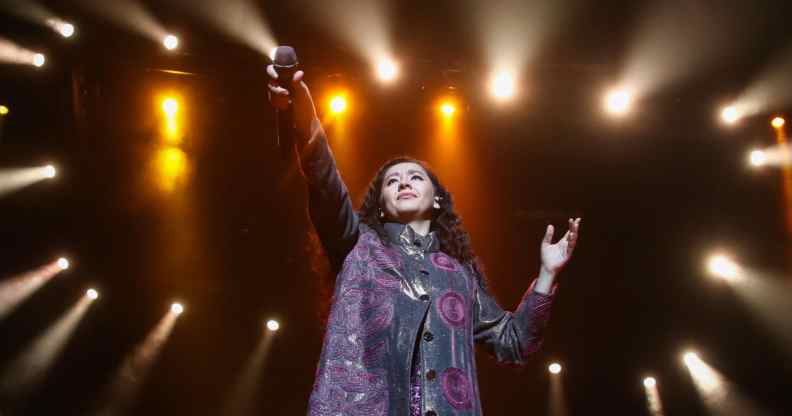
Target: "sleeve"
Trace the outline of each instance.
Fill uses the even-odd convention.
[[[535,279],[524,295],[517,309],[513,312],[506,311],[501,308],[483,283],[479,283],[475,296],[474,311],[474,339],[477,344],[481,345],[496,359],[498,363],[523,365],[529,356],[540,349],[543,339],[543,333],[549,320],[551,307],[557,286],[554,286],[550,294],[544,294],[534,291]]]
[[[321,242],[330,260],[331,265],[336,272],[340,269],[346,256],[356,244],[359,232],[359,219],[357,214],[353,209],[349,193],[337,169],[336,164],[325,134],[319,121],[315,119],[311,126],[311,138],[299,152],[300,167],[308,185],[308,203],[309,215]]]

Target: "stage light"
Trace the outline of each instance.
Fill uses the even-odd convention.
[[[89,299],[94,300],[98,298],[99,297],[99,293],[94,289],[89,289],[86,291],[86,295]]]
[[[610,114],[617,115],[623,115],[629,112],[632,100],[632,96],[629,91],[622,89],[615,89],[608,92],[605,97],[605,108]]]
[[[269,55],[270,60],[274,62],[275,58],[276,50],[277,52],[277,47],[274,47],[270,50]]]
[[[398,74],[398,66],[393,60],[389,59],[384,59],[377,63],[377,74],[379,79],[384,82],[390,82],[394,80]]]
[[[64,22],[60,25],[59,31],[62,36],[66,38],[68,38],[72,36],[75,32],[75,28],[72,24]]]
[[[179,106],[177,100],[173,98],[165,98],[162,103],[162,109],[168,118],[174,117],[178,111]]]
[[[169,34],[163,39],[163,44],[165,48],[169,50],[173,50],[177,48],[179,44],[179,40],[175,35]]]
[[[782,128],[785,124],[785,122],[784,118],[780,117],[776,117],[772,120],[771,124],[774,128],[778,129]]]
[[[504,101],[513,98],[516,92],[516,84],[514,76],[509,72],[501,71],[495,73],[492,77],[490,83],[490,91],[494,98]]]
[[[57,171],[55,167],[52,165],[47,165],[44,169],[44,176],[47,178],[53,178],[57,175]]]
[[[767,162],[767,155],[764,151],[760,150],[751,151],[749,156],[751,165],[758,167],[764,166]]]
[[[686,366],[691,367],[695,366],[696,364],[701,362],[700,358],[698,356],[695,352],[690,351],[683,353],[683,362],[684,362]]]
[[[347,101],[345,97],[341,95],[337,95],[332,97],[330,101],[330,107],[331,111],[335,114],[339,114],[344,113],[347,109],[347,105],[348,107]]]
[[[562,370],[562,368],[560,364],[556,363],[552,363],[548,368],[551,374],[559,374]]]
[[[278,330],[280,326],[278,321],[274,320],[268,320],[266,324],[267,329],[274,332]]]
[[[183,313],[184,309],[184,307],[179,303],[173,303],[171,306],[171,312],[177,315],[179,315]]]
[[[456,108],[455,104],[451,101],[443,101],[440,106],[440,110],[443,116],[447,118],[449,118],[453,117],[456,112]]]
[[[738,265],[725,255],[721,254],[717,254],[710,257],[708,264],[709,271],[716,276],[728,280],[735,280],[739,275],[739,269]]]
[[[68,269],[70,267],[70,263],[68,259],[62,257],[57,260],[57,266],[63,270],[64,270]]]
[[[35,53],[37,54],[34,54],[32,63],[37,67],[42,67],[45,63],[46,59],[44,55],[40,53]]]
[[[741,115],[737,108],[734,106],[726,106],[721,112],[721,117],[724,122],[728,124],[734,124],[740,119]]]
[[[10,111],[8,107],[4,105],[0,105],[0,116],[4,116],[8,114],[9,114]]]
[[[656,385],[656,379],[652,377],[646,377],[643,382],[644,386],[647,388],[654,388]]]

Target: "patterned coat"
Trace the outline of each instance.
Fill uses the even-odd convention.
[[[391,244],[384,243],[373,230],[358,220],[321,128],[317,128],[316,138],[301,154],[301,166],[309,187],[309,209],[312,221],[337,273],[334,296],[308,411],[311,416],[481,415],[474,344],[483,345],[499,362],[520,364],[532,353],[538,350],[549,316],[553,295],[533,291],[531,286],[514,312],[504,311],[473,274],[470,268],[439,250],[439,245],[432,233],[425,237],[418,236],[409,226],[395,223],[385,224]],[[422,248],[417,253],[409,246]]]

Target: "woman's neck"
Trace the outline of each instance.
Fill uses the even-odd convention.
[[[431,224],[431,220],[414,220],[405,224],[410,226],[415,232],[421,236],[425,236],[429,233]]]

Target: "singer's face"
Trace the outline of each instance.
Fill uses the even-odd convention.
[[[383,180],[381,192],[382,206],[387,219],[394,220],[404,223],[415,220],[431,219],[432,210],[435,193],[434,185],[425,170],[418,163],[406,162],[391,166],[386,172]]]

